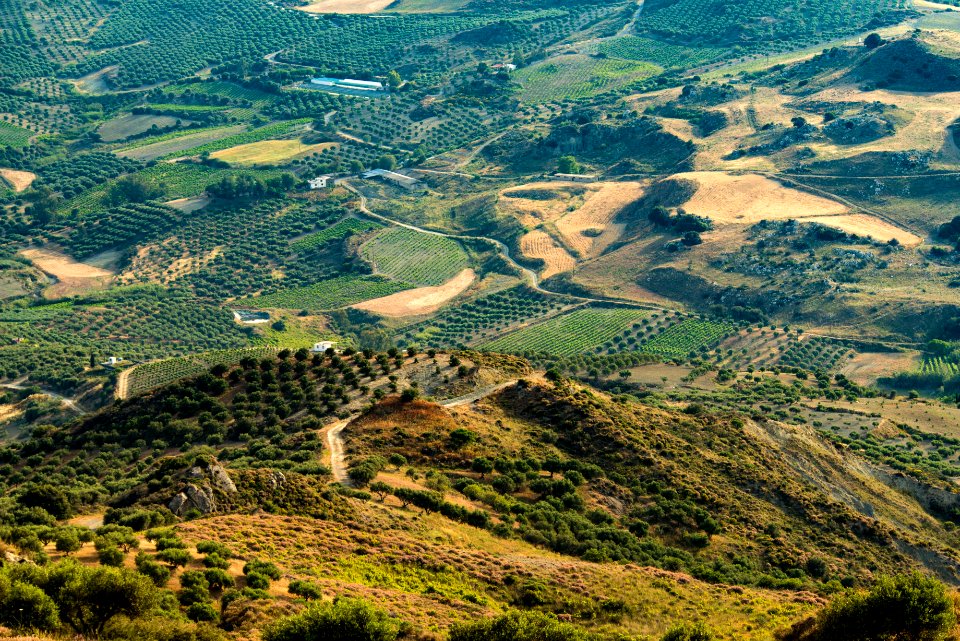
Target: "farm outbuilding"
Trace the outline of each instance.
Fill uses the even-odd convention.
[[[323,77],[310,79],[309,84],[313,88],[350,93],[365,94],[372,94],[385,92],[386,88],[382,83],[375,81],[369,81],[353,79],[342,79]]]
[[[384,169],[374,169],[362,173],[361,177],[367,179],[380,178],[394,183],[406,189],[413,189],[420,185],[420,181],[415,178]]]

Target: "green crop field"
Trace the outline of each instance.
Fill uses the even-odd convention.
[[[267,295],[253,298],[243,301],[259,308],[276,308],[318,311],[337,309],[368,300],[385,296],[410,288],[406,283],[389,280],[380,276],[344,276],[320,282],[310,286],[282,291]]]
[[[696,352],[714,345],[734,331],[736,327],[728,322],[694,319],[690,318],[668,328],[654,336],[642,345],[639,351],[672,358],[689,356],[691,352]]]
[[[573,300],[558,296],[548,296],[524,286],[517,286],[512,288],[482,297],[459,305],[455,308],[444,311],[428,321],[405,328],[402,335],[403,344],[416,344],[440,347],[454,346],[463,347],[477,340],[489,340],[521,322],[528,322],[558,311],[572,304]]]
[[[515,79],[522,87],[520,97],[523,102],[534,104],[589,97],[651,77],[661,72],[662,68],[651,63],[616,59],[598,59],[581,55],[565,55],[546,60],[515,72]]]
[[[28,144],[31,138],[36,135],[33,131],[4,122],[0,122],[0,145],[4,145],[14,147],[22,147]]]
[[[135,366],[127,375],[127,397],[134,396],[185,378],[204,373],[217,364],[235,364],[247,356],[259,359],[274,355],[278,349],[271,347],[252,347],[212,351],[199,354],[150,362]]]
[[[454,277],[461,271],[469,266],[468,256],[459,243],[454,240],[436,235],[426,234],[403,228],[390,228],[381,232],[364,244],[361,250],[362,256],[374,266],[376,271],[399,280],[420,285],[439,285]]]
[[[698,48],[676,45],[648,38],[636,36],[625,36],[614,39],[602,41],[595,49],[599,53],[612,57],[628,60],[649,62],[665,68],[681,68],[696,65],[705,64],[724,55],[725,49],[704,47]]]
[[[293,251],[299,253],[304,252],[332,241],[341,239],[352,233],[360,233],[380,228],[381,224],[351,217],[344,219],[325,229],[307,236],[298,240],[290,246]]]
[[[635,322],[650,315],[648,311],[629,308],[583,308],[522,329],[482,345],[482,349],[486,351],[514,353],[541,353],[563,357],[594,350],[608,341]]]

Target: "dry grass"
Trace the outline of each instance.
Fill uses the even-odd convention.
[[[623,231],[623,225],[613,223],[616,216],[624,207],[640,198],[644,192],[644,184],[637,182],[611,182],[592,185],[583,206],[559,219],[555,224],[566,243],[582,257],[589,258],[597,256],[618,239]]]
[[[0,177],[9,184],[14,191],[18,193],[23,191],[30,187],[33,182],[36,178],[36,174],[31,172],[6,168],[0,168]]]
[[[520,250],[526,258],[543,260],[545,266],[540,275],[543,280],[554,275],[573,270],[576,265],[576,259],[565,249],[557,244],[551,236],[540,230],[534,230],[523,236],[520,240]]]
[[[514,216],[526,227],[533,228],[545,222],[551,222],[583,204],[586,185],[552,182],[530,183],[504,190],[500,193],[499,208]]]
[[[376,502],[356,503],[359,517],[346,523],[269,515],[231,515],[193,521],[177,527],[185,541],[218,540],[228,545],[243,558],[257,557],[278,563],[286,579],[305,578],[319,584],[326,596],[356,596],[366,598],[413,624],[418,631],[440,635],[454,622],[488,616],[504,610],[512,599],[508,577],[537,577],[559,599],[571,604],[623,599],[628,612],[616,627],[630,634],[648,634],[658,639],[673,622],[695,618],[708,619],[720,639],[769,639],[772,631],[813,612],[818,602],[806,594],[767,592],[701,583],[686,575],[632,565],[584,562],[547,552],[520,541],[500,539],[490,533],[412,509],[405,510]],[[601,620],[581,620],[576,623],[601,630],[611,625]]]
[[[901,244],[908,247],[916,246],[922,243],[922,239],[914,234],[873,216],[865,214],[851,214],[849,215],[803,218],[803,222],[817,223],[834,228],[862,237],[869,237],[884,242],[896,239]]]
[[[919,353],[913,352],[858,353],[846,362],[841,372],[846,376],[859,384],[866,385],[875,384],[877,378],[915,369],[919,363]]]
[[[299,10],[310,13],[330,13],[353,14],[365,14],[374,13],[382,11],[392,4],[394,0],[320,0],[304,6],[296,7]]]
[[[818,216],[830,216],[850,213],[847,207],[835,201],[786,187],[772,179],[754,174],[739,175],[723,172],[690,172],[673,176],[679,179],[687,179],[697,183],[698,188],[693,196],[683,207],[689,213],[707,217],[719,224],[753,224],[762,220],[794,219]]]
[[[431,286],[402,291],[391,295],[363,302],[352,307],[374,313],[384,316],[399,318],[427,314],[435,311],[467,290],[475,280],[476,274],[473,269],[468,268],[463,270],[453,278],[438,286]]]
[[[113,280],[114,272],[92,262],[79,262],[68,256],[52,250],[39,248],[25,250],[19,253],[24,257],[28,259],[43,272],[55,278],[57,282],[44,292],[47,297],[56,298],[79,294],[105,288]]]
[[[337,143],[304,144],[298,140],[268,140],[241,145],[212,153],[211,157],[234,165],[247,166],[279,164],[326,149],[337,148]]]

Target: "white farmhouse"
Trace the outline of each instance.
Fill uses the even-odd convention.
[[[308,182],[310,190],[318,190],[327,188],[331,184],[332,180],[332,176],[327,175],[323,175],[309,180]]]
[[[124,359],[121,357],[110,356],[106,361],[100,364],[106,367],[116,367],[124,363]]]
[[[337,342],[329,341],[322,341],[314,344],[314,346],[310,349],[310,353],[323,354],[329,349],[333,349]]]

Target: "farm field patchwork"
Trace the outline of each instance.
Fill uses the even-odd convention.
[[[343,276],[314,284],[306,287],[282,291],[272,294],[246,299],[243,302],[262,309],[276,308],[317,311],[333,310],[349,306],[363,301],[383,297],[410,288],[408,284],[387,279],[381,276]]]
[[[354,308],[375,313],[383,316],[397,318],[427,314],[437,310],[467,290],[475,280],[476,274],[473,269],[466,268],[450,280],[438,286],[428,286],[399,292],[383,297],[356,304]]]
[[[272,347],[253,347],[212,351],[188,356],[166,359],[135,365],[122,372],[120,376],[124,379],[123,386],[118,385],[117,398],[126,399],[174,382],[206,372],[213,366],[219,364],[234,364],[246,357],[260,359],[274,355],[278,350]]]
[[[357,234],[371,231],[383,227],[378,223],[351,217],[339,221],[333,225],[318,232],[313,233],[297,240],[291,245],[291,249],[295,252],[301,253],[324,245],[329,242],[342,239],[351,234]]]

